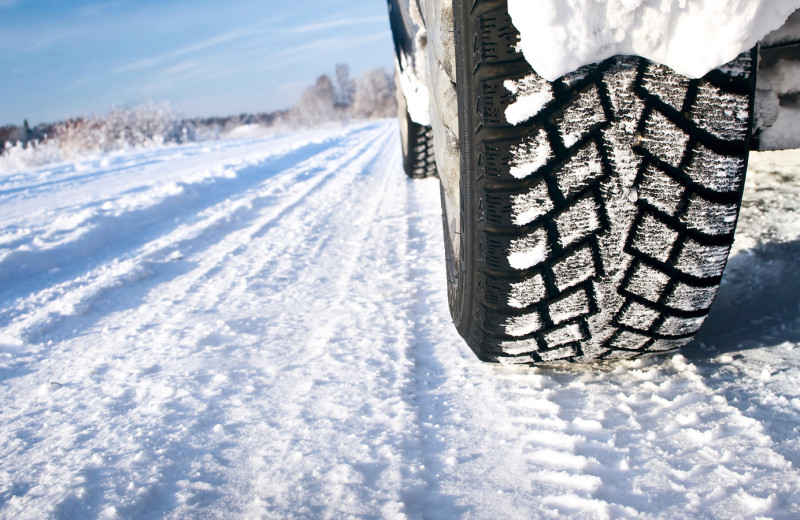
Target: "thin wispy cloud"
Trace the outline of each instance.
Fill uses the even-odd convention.
[[[253,47],[264,40],[252,40],[253,37],[262,35],[266,32],[270,33],[268,40],[275,40],[275,32],[318,32],[328,29],[358,24],[385,22],[384,17],[363,17],[361,18],[332,20],[315,24],[308,24],[295,27],[283,27],[279,29],[262,24],[257,24],[223,33],[186,47],[131,62],[113,69],[114,73],[123,73],[155,67],[173,59],[241,40],[250,39],[244,43],[249,47]],[[331,50],[326,44],[333,42],[337,49],[342,48],[337,38],[333,40],[319,40],[308,42],[296,48],[297,51],[286,50],[276,53],[277,57],[283,55],[287,52],[298,54],[298,51]],[[345,40],[353,41],[352,37]],[[258,50],[263,53],[263,49]]]
[[[169,67],[164,71],[167,74],[174,74],[181,73],[195,69],[200,65],[200,62],[194,60],[190,61],[179,63]]]
[[[302,32],[318,31],[331,28],[338,27],[370,23],[388,23],[388,18],[384,16],[376,17],[346,18],[310,24],[302,25],[295,28],[295,31]]]
[[[67,38],[75,34],[75,31],[66,31],[64,32],[46,37],[29,46],[27,50],[30,52],[34,52],[50,47],[54,44]]]
[[[171,75],[159,75],[158,80],[141,87],[143,91],[156,92],[196,83],[235,77],[243,71],[262,72],[285,69],[310,52],[315,50],[319,52],[322,48],[327,54],[365,45],[390,38],[389,29],[385,31],[361,36],[356,38],[332,37],[313,40],[265,56],[263,49],[256,49],[240,54],[235,62],[226,63],[223,56],[209,56],[201,62],[194,62],[196,67],[187,66]],[[298,88],[293,92],[277,88],[287,94],[300,92],[303,88],[309,86],[308,80],[294,82]],[[319,70],[320,75],[326,70]]]
[[[268,59],[252,60],[246,58],[255,57],[261,53],[261,57],[265,58],[262,51],[256,50],[241,56],[242,60],[237,60],[237,64],[227,67],[213,68],[205,78],[208,79],[230,75],[245,69],[264,71],[285,69],[297,61],[299,57],[305,56],[314,51],[318,53],[323,49],[325,53],[329,54],[372,43],[392,37],[388,29],[385,31],[361,36],[356,38],[336,37],[325,38],[311,41],[269,55]],[[346,56],[342,56],[340,61],[347,61]],[[320,74],[324,73],[325,69],[317,71]],[[333,65],[332,61],[329,66]],[[307,81],[304,85],[308,85]]]
[[[237,40],[251,35],[253,31],[250,27],[246,29],[237,29],[224,33],[218,35],[203,41],[172,51],[163,54],[142,59],[132,62],[114,69],[114,72],[120,73],[149,68],[174,58],[181,57],[196,52],[204,50]]]
[[[386,38],[392,36],[388,28],[386,30],[356,37],[332,37],[309,41],[307,42],[274,54],[274,56],[281,58],[295,58],[306,54],[312,51],[320,52],[321,50],[329,53],[333,51],[343,50]]]

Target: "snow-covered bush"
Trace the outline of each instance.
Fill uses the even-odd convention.
[[[41,142],[33,142],[26,145],[20,141],[13,143],[9,142],[5,143],[5,148],[2,155],[0,155],[0,172],[17,170],[25,167],[38,166],[50,163],[64,160],[64,155],[56,143],[51,141]]]
[[[204,140],[261,136],[277,132],[326,125],[341,125],[350,121],[394,116],[396,112],[395,89],[394,79],[381,68],[370,70],[357,79],[351,79],[348,65],[338,64],[335,70],[335,82],[326,73],[316,79],[315,84],[305,90],[293,107],[287,110],[256,114],[244,114],[228,117],[184,119],[165,103],[148,102],[132,108],[113,108],[105,116],[77,118],[58,123],[40,125],[34,128],[12,126],[0,128],[0,171],[9,171],[106,152]]]
[[[8,170],[60,161],[93,154],[113,151],[162,145],[166,143],[178,143],[195,140],[195,129],[193,123],[184,121],[165,103],[148,102],[130,109],[113,108],[105,117],[77,118],[48,126],[48,132],[39,139],[31,140],[26,142],[6,143],[0,161],[0,170]]]

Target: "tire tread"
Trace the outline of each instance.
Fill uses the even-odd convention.
[[[592,359],[632,358],[676,349],[691,340],[713,301],[733,238],[751,137],[755,61],[751,52],[698,80],[684,78],[667,68],[636,57],[615,57],[581,69],[545,85],[513,47],[519,38],[506,14],[505,0],[477,0],[455,12],[457,41],[478,43],[458,56],[459,80],[469,85],[457,84],[461,110],[462,187],[462,221],[469,218],[469,206],[483,209],[461,228],[472,240],[462,239],[469,274],[452,272],[453,261],[448,262],[450,284],[471,284],[469,288],[450,287],[450,302],[456,327],[480,359],[531,364]],[[503,84],[508,80],[537,85],[552,92],[552,99],[527,121],[511,126],[504,113],[516,98]],[[630,193],[619,193],[620,179],[630,174]],[[520,286],[537,292],[529,298],[519,294]],[[727,110],[735,110],[732,118],[719,115]],[[589,163],[590,169],[581,177],[580,168]],[[529,218],[517,218],[526,209]]]

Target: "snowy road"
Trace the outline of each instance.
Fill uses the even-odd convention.
[[[0,518],[562,518],[797,518],[800,513],[800,260],[800,162],[796,153],[753,156],[734,254],[707,326],[681,356],[559,370],[510,368],[479,363],[457,336],[447,316],[438,181],[404,179],[394,121],[270,138],[197,144],[112,155],[84,161],[0,174]]]

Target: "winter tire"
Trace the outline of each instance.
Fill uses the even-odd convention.
[[[689,342],[706,317],[717,290],[734,236],[751,138],[755,69],[755,53],[746,53],[700,79],[686,79],[667,68],[637,57],[616,57],[575,71],[551,83],[539,77],[515,50],[518,34],[507,14],[505,0],[454,1],[459,141],[461,160],[459,221],[444,215],[449,302],[455,327],[482,360],[529,364],[596,359],[630,358],[677,349]],[[447,222],[460,221],[457,245]]]

